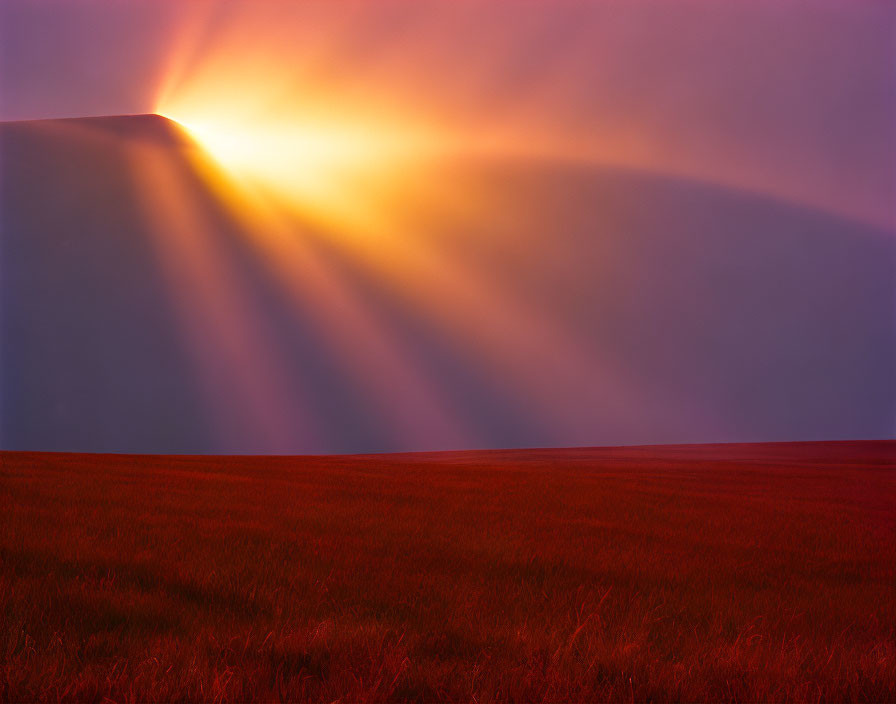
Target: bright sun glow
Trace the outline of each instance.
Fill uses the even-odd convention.
[[[333,31],[323,31],[316,21],[298,25],[315,29],[298,40],[293,23],[286,32],[280,13],[262,5],[256,9],[233,8],[215,21],[213,34],[207,35],[211,14],[196,11],[195,20],[172,45],[171,59],[156,96],[155,112],[181,124],[229,176],[229,180],[256,195],[273,196],[275,205],[285,204],[333,228],[369,233],[395,230],[396,220],[407,215],[415,203],[396,204],[391,194],[424,181],[439,181],[430,168],[439,158],[482,149],[482,140],[465,130],[401,82],[402,68],[373,62],[363,71],[343,72],[345,47],[337,38],[345,37],[341,13],[324,12],[319,20],[333,22]]]
[[[361,124],[325,123],[321,121],[261,121],[255,124],[242,120],[232,121],[160,111],[160,114],[179,123],[234,177],[244,183],[274,192],[306,207],[345,207],[349,199],[358,197],[358,189],[367,190],[400,173],[401,165],[430,152],[436,142],[421,131],[408,127],[402,129],[372,122]]]

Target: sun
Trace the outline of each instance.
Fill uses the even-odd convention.
[[[223,168],[242,183],[262,188],[294,202],[344,207],[359,188],[370,192],[370,187],[399,176],[403,165],[439,150],[440,141],[418,127],[408,124],[391,124],[371,118],[351,121],[305,118],[288,113],[278,118],[225,118],[219,110],[208,115],[185,113],[160,106],[157,113],[180,124]]]
[[[313,181],[334,176],[339,173],[374,167],[390,153],[401,149],[401,145],[381,134],[373,134],[368,130],[338,125],[309,124],[298,121],[267,121],[254,124],[210,118],[175,115],[161,111],[160,114],[179,123],[225,167],[242,175],[274,183],[286,188],[307,186],[309,180]]]

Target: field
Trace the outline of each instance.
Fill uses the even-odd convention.
[[[0,454],[2,650],[0,693],[5,701],[296,700],[359,702],[390,701],[896,701],[896,442],[866,442],[517,451],[339,457],[182,457],[16,453]]]

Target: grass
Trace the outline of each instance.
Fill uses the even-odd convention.
[[[517,451],[353,457],[172,457],[19,453],[0,454],[2,653],[0,692],[4,701],[196,701],[295,700],[362,702],[393,701],[896,701],[896,442]]]

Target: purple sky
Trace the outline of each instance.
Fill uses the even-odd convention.
[[[9,120],[153,112],[158,102],[207,112],[210,120],[257,115],[257,132],[236,141],[244,169],[273,188],[248,198],[205,153],[197,157],[179,127],[159,117],[1,126],[0,440],[5,448],[153,452],[324,452],[685,442],[848,439],[892,436],[896,422],[896,91],[892,3],[419,3],[6,2],[0,5],[0,117]],[[411,142],[401,128],[420,124],[446,143],[470,149],[404,165],[376,148]],[[298,149],[284,149],[297,123],[323,113],[333,117],[299,130]],[[339,171],[366,154],[375,154],[367,171]],[[503,152],[475,152],[493,138]],[[275,193],[277,177],[295,190]]]
[[[359,83],[376,88],[378,99],[412,112],[424,104],[431,114],[467,128],[487,122],[567,138],[570,144],[623,145],[632,166],[725,183],[826,209],[880,225],[896,225],[892,196],[896,175],[896,7],[886,2],[582,3],[232,3],[207,3],[209,22],[198,30],[187,73],[239,33],[247,58],[266,52],[301,91],[308,45],[323,46],[314,72],[336,92]],[[8,0],[2,4],[0,118],[7,120],[152,111],[185,29],[201,3],[145,2],[27,2]]]

